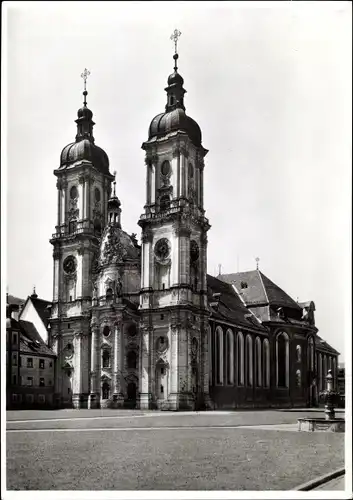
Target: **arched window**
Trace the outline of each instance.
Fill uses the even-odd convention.
[[[266,387],[270,387],[270,350],[269,343],[268,339],[265,339],[263,345],[264,366],[264,386]]]
[[[213,356],[212,349],[212,333],[211,328],[209,325],[207,329],[208,331],[208,353],[209,373],[209,384],[212,385],[213,377],[213,371],[212,360]]]
[[[308,341],[307,356],[307,362],[308,370],[310,371],[314,371],[314,342],[313,337],[309,337]]]
[[[102,355],[102,364],[103,368],[109,368],[110,366],[110,352],[107,350],[103,350]]]
[[[165,195],[160,198],[160,210],[163,211],[168,210],[170,207],[170,199],[168,195]]]
[[[108,288],[106,291],[106,298],[107,302],[108,300],[112,300],[113,298],[113,292],[112,288]]]
[[[285,388],[289,387],[289,339],[287,333],[281,332],[283,333],[278,334],[276,341],[276,357],[277,385],[279,387]]]
[[[257,387],[261,387],[262,385],[262,358],[261,345],[261,341],[259,337],[257,337],[255,341],[256,371],[256,383]]]
[[[327,357],[328,356],[324,355],[324,361],[323,359],[324,367],[324,388],[326,384],[326,379],[328,372],[328,368]]]
[[[322,390],[323,388],[323,368],[322,357],[321,353],[319,353],[318,358],[318,372],[319,380],[319,390]]]
[[[296,372],[296,387],[301,387],[301,371],[299,368]]]
[[[241,332],[238,332],[237,339],[237,352],[238,356],[237,360],[238,374],[238,385],[240,386],[244,385],[244,340],[243,336]]]
[[[246,341],[246,382],[247,386],[252,386],[253,384],[253,346],[252,339],[249,334],[248,336],[247,334]]]
[[[333,358],[332,363],[332,373],[333,377],[334,389],[336,389],[337,372],[336,359],[337,358]]]
[[[137,355],[135,351],[129,351],[127,355],[127,364],[129,369],[136,369],[137,367]]]
[[[296,347],[296,360],[297,362],[301,362],[301,347],[302,346],[298,345]]]
[[[234,346],[233,333],[232,331],[228,329],[226,333],[226,356],[227,364],[226,368],[227,384],[232,385],[234,384]]]
[[[108,383],[106,382],[105,381],[102,385],[102,399],[105,400],[109,399],[110,391],[110,387]]]
[[[217,327],[216,332],[216,379],[218,384],[223,384],[223,331],[221,327]]]

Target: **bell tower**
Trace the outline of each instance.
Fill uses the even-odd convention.
[[[146,203],[139,221],[142,231],[142,266],[140,308],[142,319],[142,357],[140,385],[140,408],[161,407],[168,409],[193,409],[208,405],[208,360],[207,335],[208,317],[206,276],[207,262],[207,232],[210,226],[205,214],[203,196],[204,158],[208,151],[203,147],[200,127],[193,119],[186,115],[184,103],[184,80],[178,72],[177,42],[181,33],[176,29],[171,37],[175,44],[174,71],[169,77],[166,89],[167,101],[165,112],[157,115],[150,124],[148,140],[141,147],[145,151],[146,175]]]
[[[59,168],[53,171],[57,179],[57,225],[50,241],[53,246],[54,273],[53,284],[53,305],[50,323],[51,334],[49,340],[54,351],[58,355],[55,389],[58,405],[71,406],[76,408],[87,407],[89,388],[90,311],[92,291],[92,274],[98,254],[100,236],[107,219],[107,202],[114,177],[110,174],[108,157],[102,149],[95,145],[93,134],[93,113],[87,106],[86,80],[90,73],[85,69],[82,75],[84,81],[83,106],[78,110],[76,122],[77,130],[75,142],[69,144],[62,150]]]

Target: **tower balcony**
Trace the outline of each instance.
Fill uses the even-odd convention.
[[[95,237],[99,238],[102,234],[95,229],[92,220],[84,219],[79,221],[72,221],[68,224],[63,224],[59,226],[56,226],[56,232],[52,236],[52,240],[55,240],[63,238],[73,238],[78,235],[96,236]]]

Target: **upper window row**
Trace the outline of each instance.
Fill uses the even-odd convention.
[[[73,200],[78,198],[79,196],[78,190],[76,186],[72,186],[70,190],[70,198]],[[97,188],[96,187],[94,193],[95,201],[98,202],[101,200],[101,191]]]

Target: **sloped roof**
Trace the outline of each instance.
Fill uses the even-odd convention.
[[[219,275],[218,278],[221,280],[234,285],[248,306],[255,305],[266,304],[274,306],[285,307],[300,310],[300,306],[285,292],[268,278],[259,270]],[[242,284],[246,284],[246,287],[242,288]]]
[[[21,306],[22,305],[25,303],[25,299],[22,299],[17,297],[10,294],[7,294],[6,296],[7,300],[7,304],[12,304]]]
[[[323,339],[318,335],[316,335],[315,340],[316,350],[319,351],[321,350],[330,351],[331,353],[339,355],[340,353],[329,344]]]
[[[209,304],[217,302],[217,306],[213,307],[211,317],[217,319],[254,329],[267,330],[256,319],[245,306],[231,285],[210,275],[207,275],[207,286],[208,300]],[[212,295],[220,293],[220,296],[216,298]]]
[[[45,326],[46,327],[47,327],[50,316],[50,312],[47,307],[52,305],[52,302],[51,302],[31,296],[30,298],[38,314],[42,320]]]
[[[55,356],[55,353],[46,345],[35,327],[31,322],[20,320],[19,323],[21,328],[20,351],[23,352],[27,352],[35,354],[48,355]]]

